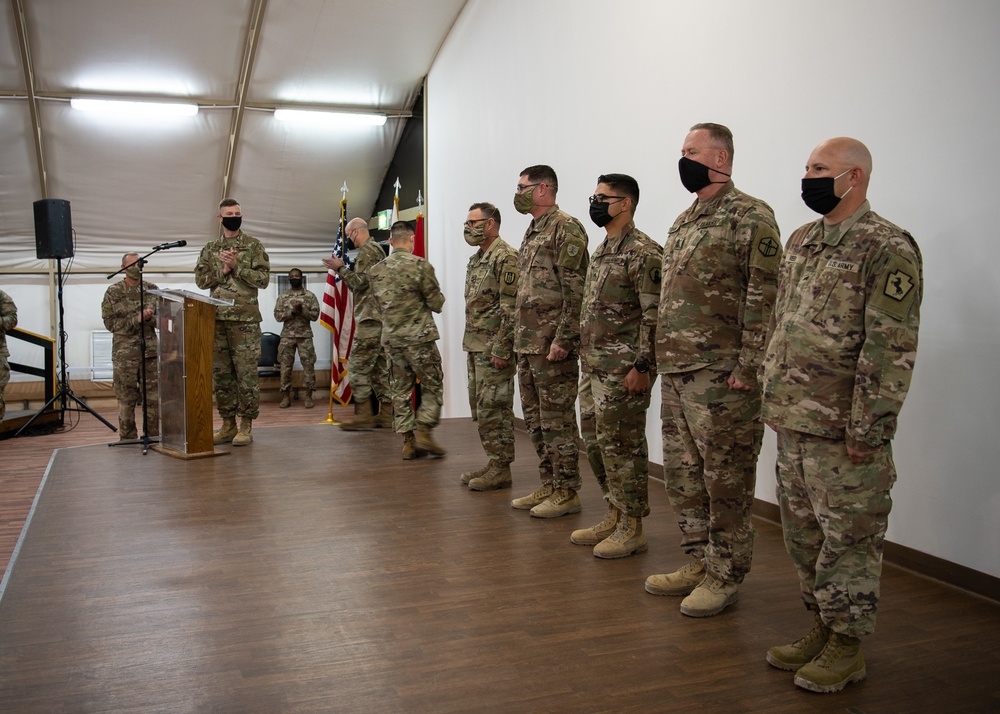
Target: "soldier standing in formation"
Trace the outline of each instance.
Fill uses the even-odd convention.
[[[665,486],[682,534],[682,548],[694,559],[674,573],[653,575],[646,580],[646,591],[659,595],[687,596],[679,607],[684,615],[699,617],[715,615],[738,599],[738,587],[750,569],[755,532],[750,516],[763,429],[760,419],[760,389],[757,378],[775,293],[781,246],[773,212],[767,204],[736,189],[732,181],[733,143],[730,129],[718,124],[696,124],[684,140],[679,167],[681,182],[697,199],[675,222],[669,231],[664,250],[656,345],[657,370],[662,376],[662,426]]]
[[[315,366],[316,358],[311,323],[318,319],[320,311],[318,300],[312,292],[304,289],[302,271],[294,267],[288,274],[290,289],[278,297],[274,310],[274,316],[277,321],[283,323],[278,350],[280,369],[280,389],[282,396],[279,408],[288,408],[291,403],[291,381],[296,349],[298,351],[304,374],[304,408],[314,408],[313,393],[315,386]]]
[[[591,256],[581,310],[581,364],[582,378],[580,386],[581,425],[587,456],[609,508],[600,524],[571,533],[572,543],[594,546],[593,555],[603,558],[620,558],[647,550],[647,542],[642,530],[642,518],[649,513],[648,488],[648,449],[645,435],[646,412],[649,406],[662,255],[661,247],[634,225],[634,212],[639,199],[639,187],[634,178],[623,174],[600,175],[594,195],[590,199],[590,217],[595,224],[606,230],[606,237]]]
[[[445,300],[431,264],[427,261],[412,254],[415,238],[413,227],[400,220],[391,226],[390,243],[392,250],[390,256],[370,269],[371,288],[382,317],[382,344],[389,357],[395,431],[404,435],[403,460],[415,459],[421,452],[442,456],[447,452],[433,438],[432,430],[438,425],[443,398],[443,373],[440,353],[436,345],[439,335],[432,313],[440,313]],[[411,398],[417,378],[421,385],[421,397],[419,409],[414,413]]]
[[[891,504],[890,489],[897,478],[890,445],[909,386],[916,355],[922,287],[922,257],[913,236],[872,212],[867,196],[873,158],[861,141],[838,137],[818,145],[809,158],[801,193],[806,205],[824,217],[795,230],[786,248],[763,373],[763,418],[778,434],[777,481],[784,540],[799,577],[803,602],[816,618],[814,629],[792,644],[770,648],[766,661],[781,669],[796,671],[794,684],[813,691],[832,692],[867,676],[860,638],[874,631],[880,584],[883,546]]]
[[[475,491],[494,490],[512,485],[510,465],[514,457],[513,402],[515,366],[513,356],[513,311],[518,281],[517,252],[499,236],[501,217],[499,210],[491,203],[475,203],[470,208],[464,226],[464,238],[468,244],[477,248],[468,263],[465,290],[466,314],[463,350],[467,352],[468,386],[471,411],[478,427],[480,439],[489,461],[483,468],[462,474],[461,481]]]
[[[348,431],[377,427],[392,428],[392,402],[387,358],[382,345],[382,318],[370,282],[370,272],[372,267],[386,259],[385,251],[371,238],[366,221],[354,217],[345,227],[346,238],[359,250],[352,270],[339,255],[321,260],[328,269],[333,270],[344,280],[354,297],[355,331],[348,363],[348,371],[352,393],[357,409],[356,416],[341,423],[340,428]],[[377,417],[373,414],[371,400],[373,393],[380,405]]]
[[[9,352],[6,341],[6,332],[17,326],[17,312],[15,303],[4,291],[0,290],[0,422],[5,417],[5,403],[4,394],[5,388],[9,381],[10,371],[8,360]]]
[[[112,348],[113,386],[118,405],[119,436],[121,440],[136,439],[138,435],[134,409],[141,403],[142,364],[145,360],[147,436],[159,436],[159,390],[157,356],[158,346],[153,302],[147,291],[157,289],[156,284],[142,280],[141,289],[146,296],[140,311],[140,268],[136,262],[139,258],[138,253],[128,253],[123,256],[121,266],[126,269],[122,280],[109,286],[102,301],[102,319],[107,330],[113,334]],[[141,334],[145,336],[145,355],[142,351]]]
[[[210,289],[211,297],[233,301],[232,306],[219,306],[216,311],[213,357],[213,373],[216,403],[223,425],[214,435],[214,444],[233,442],[234,447],[252,444],[252,422],[259,415],[259,379],[257,370],[261,348],[261,316],[258,303],[258,291],[268,286],[270,270],[269,258],[261,242],[241,230],[242,216],[239,203],[228,197],[219,204],[218,219],[222,226],[222,237],[209,243],[202,249],[195,270],[195,280],[199,289]]]
[[[515,309],[514,350],[517,356],[517,372],[525,426],[538,455],[541,487],[530,494],[512,501],[512,508],[530,511],[531,516],[549,518],[580,512],[581,508],[578,492],[581,485],[578,460],[578,429],[576,411],[579,371],[578,358],[581,302],[588,261],[588,237],[583,225],[556,205],[558,181],[554,170],[545,164],[525,168],[520,174],[514,198],[515,210],[533,216],[519,250],[518,264],[519,278]]]

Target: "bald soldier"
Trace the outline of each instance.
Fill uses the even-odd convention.
[[[656,595],[684,596],[679,609],[688,617],[714,616],[737,600],[739,586],[750,569],[755,532],[750,516],[763,429],[760,419],[760,389],[757,377],[775,293],[781,246],[773,211],[765,202],[737,190],[732,180],[734,144],[731,130],[719,124],[704,123],[693,126],[684,141],[678,166],[682,185],[697,198],[671,226],[664,249],[656,344],[657,369],[662,376],[662,430],[665,486],[682,534],[681,546],[692,560],[675,572],[647,577],[646,590]]]
[[[353,397],[357,410],[355,417],[342,421],[340,428],[349,431],[375,427],[392,428],[392,409],[388,362],[382,344],[382,318],[370,282],[370,269],[385,259],[386,254],[376,241],[372,240],[365,219],[353,218],[345,227],[346,236],[359,250],[352,269],[341,257],[335,256],[323,259],[323,264],[342,278],[350,289],[354,298],[355,331],[348,363],[348,372]],[[380,404],[378,417],[372,411],[371,398],[374,393]]]
[[[853,138],[834,138],[819,144],[810,155],[802,183],[802,199],[823,217],[794,231],[786,247],[763,373],[763,418],[778,434],[777,481],[784,540],[799,577],[802,600],[815,617],[815,628],[794,643],[768,649],[767,662],[780,669],[795,671],[794,684],[811,691],[834,692],[867,676],[860,638],[875,631],[884,538],[891,504],[890,491],[896,477],[891,448],[899,414],[908,391],[916,355],[922,288],[922,257],[913,236],[873,212],[866,197],[873,164],[868,148]]]

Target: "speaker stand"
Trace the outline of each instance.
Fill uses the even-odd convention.
[[[57,294],[59,339],[60,379],[56,393],[15,433],[15,437],[20,436],[47,410],[58,401],[60,405],[61,421],[65,412],[70,411],[87,412],[100,421],[113,431],[118,432],[117,428],[73,394],[68,381],[65,352],[67,336],[64,327],[63,284],[63,275],[61,265],[62,258],[56,258],[57,264]],[[68,406],[69,402],[75,403],[76,409]]]

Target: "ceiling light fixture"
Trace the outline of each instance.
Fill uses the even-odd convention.
[[[149,118],[158,117],[174,117],[193,116],[197,114],[199,109],[198,104],[116,100],[73,98],[70,103],[74,109],[126,116]]]
[[[384,126],[387,118],[385,114],[377,113],[365,113],[338,111],[291,109],[275,109],[274,114],[275,119],[282,121],[291,121],[331,125]]]

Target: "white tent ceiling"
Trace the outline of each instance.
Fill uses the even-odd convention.
[[[190,268],[200,247],[216,234],[215,207],[224,194],[241,200],[246,230],[263,239],[276,266],[302,262],[329,247],[336,231],[342,183],[348,182],[350,215],[371,215],[376,197],[398,141],[436,52],[466,0],[87,0],[11,0],[0,11],[0,269],[30,270],[49,266],[36,258],[32,202],[44,197],[69,200],[76,237],[75,270],[114,266],[123,251],[184,238],[190,246],[158,254],[160,268]],[[67,100],[75,96],[195,102],[201,109],[194,117],[137,121],[73,110]],[[383,127],[320,127],[276,121],[273,108],[297,105],[385,112],[390,117]],[[401,190],[401,207],[415,205],[418,185]]]

